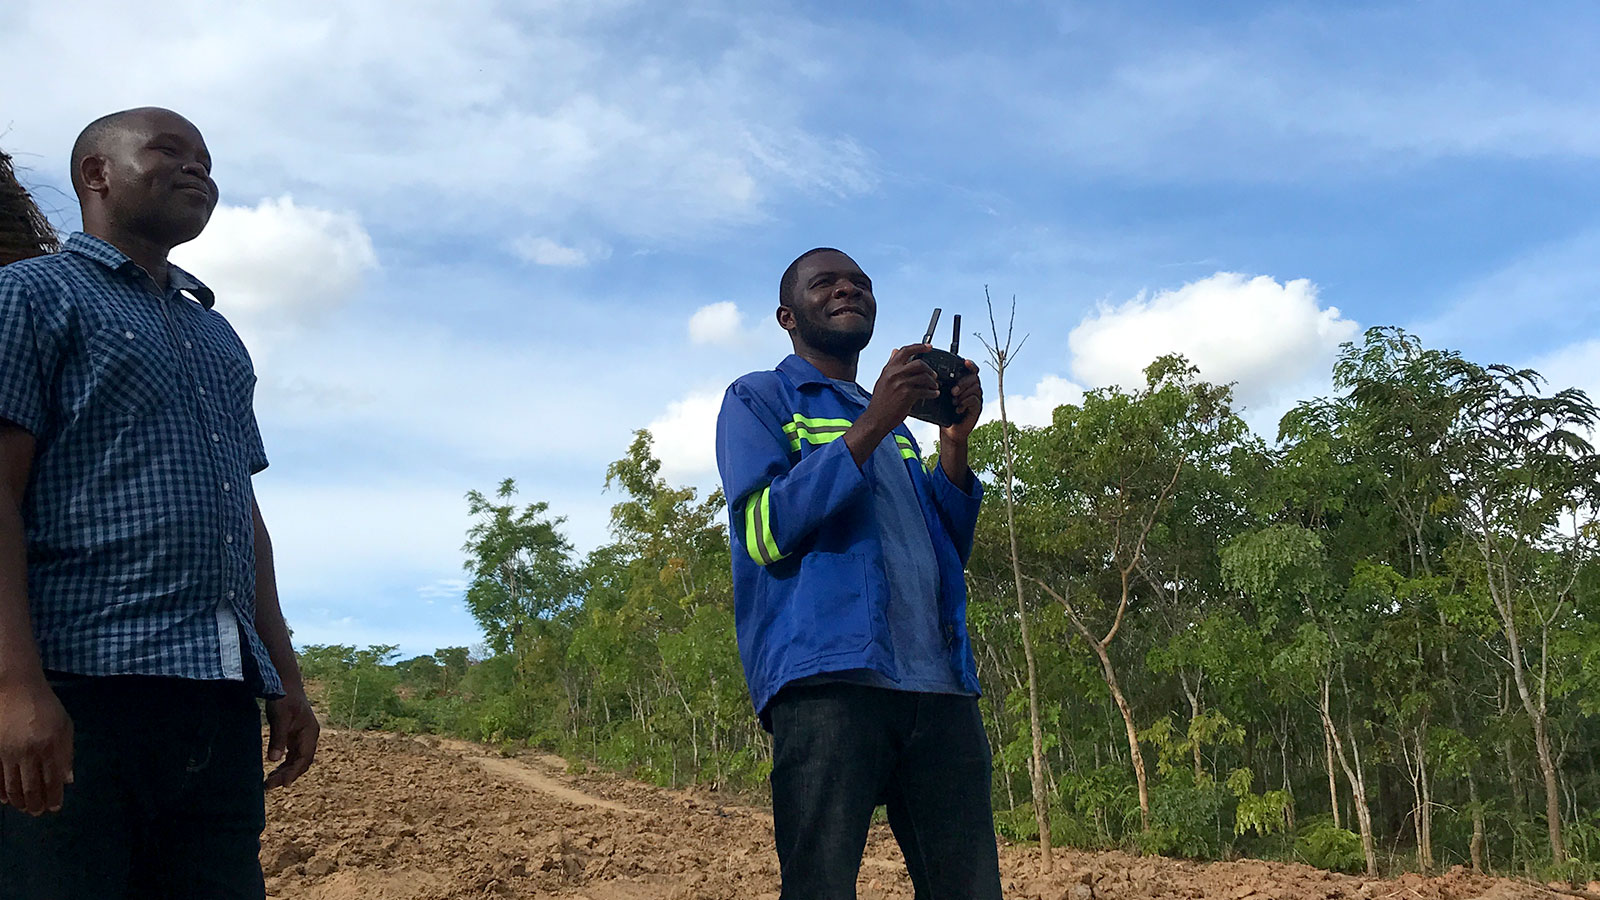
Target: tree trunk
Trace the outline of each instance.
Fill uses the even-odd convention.
[[[1435,863],[1432,845],[1432,804],[1426,750],[1426,739],[1425,726],[1420,726],[1417,733],[1418,771],[1418,856],[1419,866],[1424,873],[1431,873],[1434,869]]]
[[[1528,715],[1534,734],[1536,751],[1545,789],[1548,836],[1552,862],[1558,865],[1566,860],[1563,841],[1559,783],[1556,766],[1552,756],[1548,730],[1548,717],[1544,701],[1544,678],[1540,682],[1537,703],[1527,682],[1526,667],[1510,584],[1500,584],[1499,577],[1502,567],[1496,563],[1497,552],[1487,540],[1480,543],[1490,596],[1501,623],[1503,632],[1508,641],[1506,661],[1509,665],[1519,699]]]
[[[997,390],[1000,402],[1007,523],[1020,629],[1027,671],[1031,742],[1030,776],[1034,809],[1041,851],[1041,869],[1049,874],[1053,867],[1048,798],[1046,793],[1043,753],[1042,723],[1039,708],[1037,669],[1026,605],[1015,524],[1013,457],[1010,425],[1007,413],[1004,377],[1009,362],[1002,351],[997,354]]]
[[[1120,688],[1113,665],[1106,650],[1097,644],[1093,644],[1101,663],[1105,681],[1123,721],[1130,753],[1130,758],[1137,785],[1141,817],[1141,827],[1144,832],[1150,831],[1150,807],[1147,777],[1134,719],[1130,708]]]
[[[1324,719],[1324,738],[1326,757],[1326,766],[1330,796],[1330,801],[1334,827],[1342,828],[1341,806],[1337,790],[1334,751],[1331,730]]]
[[[1469,761],[1466,768],[1466,773],[1473,830],[1469,845],[1469,854],[1473,872],[1485,872],[1487,865],[1484,857],[1485,843],[1485,825],[1482,805],[1476,780],[1473,763]],[[1446,691],[1450,703],[1455,729],[1464,737],[1466,733],[1456,691]],[[1448,646],[1441,646],[1440,653],[1443,670],[1447,674],[1452,671]],[[1441,609],[1439,616],[1441,626],[1445,625],[1444,613]]]
[[[1350,742],[1351,754],[1355,762],[1346,754],[1343,742],[1331,717],[1331,675],[1325,675],[1321,687],[1319,709],[1327,734],[1333,745],[1338,760],[1350,784],[1353,803],[1361,839],[1367,874],[1374,876],[1378,875],[1377,859],[1370,808],[1367,800],[1365,780],[1358,747],[1352,734]]]
[[[1473,872],[1484,872],[1488,869],[1485,857],[1485,822],[1478,787],[1475,776],[1469,769],[1467,777],[1473,829],[1469,845],[1469,853]]]
[[[1507,599],[1496,604],[1500,607],[1503,628],[1508,639],[1509,661],[1518,696],[1529,717],[1534,734],[1536,750],[1545,790],[1548,836],[1553,863],[1560,864],[1566,860],[1563,841],[1559,783],[1548,731],[1548,716],[1542,702],[1535,702],[1527,682],[1517,626]]]
[[[1203,711],[1199,693],[1201,685],[1199,684],[1191,688],[1187,674],[1180,670],[1180,683],[1191,708],[1191,732],[1194,722],[1199,719]],[[1199,742],[1190,734],[1190,743],[1195,784],[1199,785],[1205,774]]]

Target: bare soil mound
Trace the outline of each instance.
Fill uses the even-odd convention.
[[[605,900],[745,900],[776,898],[779,885],[770,814],[685,793],[666,791],[607,775],[568,775],[558,759],[529,754],[513,760],[464,742],[353,732],[325,733],[315,768],[291,789],[269,795],[268,822],[261,853],[270,897],[299,900],[444,900],[506,897]],[[1202,864],[1113,853],[1058,852],[1054,873],[1042,875],[1036,849],[1003,847],[1001,857],[1007,897],[1049,900],[1219,898],[1223,900],[1548,900],[1560,895],[1521,883],[1455,872],[1434,878],[1362,879],[1297,865],[1252,861]],[[886,826],[872,833],[858,886],[862,900],[911,900],[912,892],[898,848]]]

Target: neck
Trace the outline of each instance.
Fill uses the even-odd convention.
[[[129,232],[105,221],[85,222],[85,232],[109,243],[143,269],[163,292],[167,289],[169,278],[168,254],[171,248],[169,244]]]
[[[827,354],[813,348],[796,345],[795,354],[813,365],[825,376],[831,379],[855,382],[857,373],[859,354],[852,354],[847,358]]]

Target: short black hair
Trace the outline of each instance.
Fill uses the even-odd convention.
[[[806,259],[819,253],[832,252],[847,255],[837,249],[829,247],[818,247],[807,251],[793,260],[786,269],[780,279],[779,300],[779,307],[788,307],[796,286],[799,264]]]
[[[102,152],[113,137],[118,136],[128,128],[130,120],[150,113],[164,113],[177,114],[159,107],[136,107],[104,115],[87,125],[76,139],[72,149],[70,179],[74,189],[81,192],[81,163],[86,157]]]

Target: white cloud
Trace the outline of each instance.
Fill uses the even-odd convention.
[[[1542,352],[1550,343],[1553,322],[1562,322],[1560,338],[1600,332],[1600,310],[1592,300],[1600,290],[1600,229],[1590,228],[1528,250],[1463,287],[1450,303],[1431,316],[1407,326],[1430,345],[1462,350],[1471,357],[1508,352],[1505,348],[1528,353]],[[1485,328],[1485,322],[1493,322],[1493,328]]]
[[[514,254],[525,261],[538,265],[562,267],[578,267],[609,258],[612,249],[604,245],[568,246],[546,237],[527,235],[513,242],[511,248]]]
[[[743,316],[736,304],[730,301],[724,301],[703,306],[694,312],[687,323],[691,341],[696,344],[717,344],[731,346],[743,343],[747,336],[744,330]]]
[[[1011,421],[1019,426],[1040,427],[1051,424],[1054,410],[1061,405],[1081,403],[1085,391],[1080,386],[1057,375],[1046,375],[1036,385],[1033,393],[1026,395],[1008,395],[1006,399],[1006,412]],[[1000,413],[999,397],[993,395],[993,386],[986,388],[986,398],[982,421],[999,421]]]
[[[417,595],[427,603],[432,604],[439,600],[452,601],[460,601],[469,587],[469,583],[466,579],[458,578],[440,578],[417,587]]]
[[[651,239],[678,238],[764,217],[772,200],[792,193],[857,194],[876,183],[868,155],[846,135],[809,132],[789,56],[811,27],[775,13],[744,12],[741,26],[708,41],[701,21],[635,2],[507,4],[484,0],[410,6],[402,16],[380,0],[287,0],[270,8],[174,0],[139,11],[105,0],[66,5],[35,0],[0,15],[0,83],[24,84],[37,72],[82,70],[119,73],[107,84],[63,83],[49,95],[20,96],[6,107],[15,145],[62,160],[77,130],[98,114],[158,100],[195,120],[210,143],[222,189],[258,196],[293,186],[297,195],[438,232],[553,234],[577,227]],[[109,32],[161,34],[167,52],[207,74],[198,80],[171,66],[149,66],[145,47],[88,45],[77,32],[88,19]]]
[[[1543,391],[1551,393],[1568,388],[1578,388],[1586,393],[1591,402],[1600,404],[1600,337],[1574,343],[1538,357],[1528,367],[1537,371],[1547,380]],[[1592,444],[1600,441],[1600,429],[1593,429],[1588,436]]]
[[[1547,380],[1546,391],[1556,391],[1571,387],[1575,387],[1588,393],[1591,399],[1600,402],[1600,337],[1573,343],[1539,357],[1528,366],[1539,372]]]
[[[1336,307],[1321,307],[1316,286],[1304,278],[1281,283],[1268,276],[1249,277],[1235,273],[1221,272],[1172,290],[1140,295],[1116,307],[1104,307],[1084,320],[1069,334],[1073,376],[1081,383],[1096,386],[1118,384],[1131,389],[1144,385],[1143,369],[1159,355],[1179,352],[1200,368],[1201,377],[1212,382],[1237,382],[1236,397],[1247,407],[1282,400],[1307,381],[1325,373],[1341,343],[1355,337],[1358,324],[1343,317]]]
[[[646,425],[654,440],[655,454],[662,464],[662,476],[671,484],[713,485],[716,480],[715,429],[723,395],[721,390],[694,391],[669,405],[667,411]]]
[[[262,201],[254,207],[219,205],[205,231],[195,240],[173,250],[172,261],[204,281],[217,294],[217,307],[241,332],[279,333],[293,329],[358,295],[367,272],[377,267],[377,257],[368,233],[355,215],[299,205],[288,195]]]

